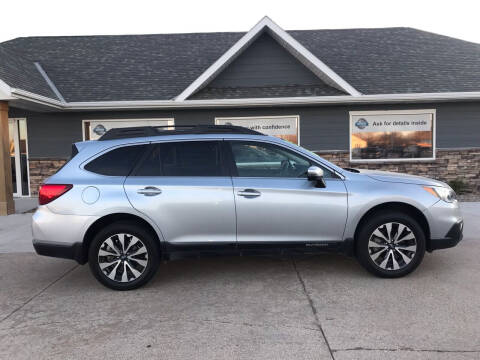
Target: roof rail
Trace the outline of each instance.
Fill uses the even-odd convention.
[[[264,134],[244,127],[231,125],[167,125],[165,126],[148,126],[119,128],[114,128],[107,131],[104,135],[99,138],[100,141],[117,139],[141,137],[183,134],[207,134],[222,133],[239,134],[262,135],[266,135]]]

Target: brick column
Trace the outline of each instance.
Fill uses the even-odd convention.
[[[8,123],[8,102],[4,101],[0,101],[0,216],[12,214],[15,212],[13,197],[12,171],[11,167],[10,150]]]

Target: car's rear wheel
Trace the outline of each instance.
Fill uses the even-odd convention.
[[[378,213],[371,217],[371,219],[364,223],[358,234],[356,241],[356,254],[359,261],[368,271],[378,276],[391,278],[404,276],[412,272],[421,262],[424,256],[426,243],[424,231],[415,219],[408,215],[403,213],[390,212],[383,214]]]
[[[119,290],[131,290],[144,285],[152,278],[158,269],[159,259],[158,243],[152,234],[142,228],[134,223],[124,222],[117,222],[106,227],[97,233],[90,246],[89,251],[89,265],[94,276],[104,285],[112,289]]]

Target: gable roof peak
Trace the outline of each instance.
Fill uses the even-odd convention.
[[[244,35],[231,47],[175,98],[176,101],[183,101],[205,86],[244,51],[249,45],[259,37],[262,33],[266,31],[281,45],[323,81],[328,85],[346,93],[352,96],[359,96],[361,94],[323,62],[314,55],[272,20],[268,16],[264,16],[257,24]]]

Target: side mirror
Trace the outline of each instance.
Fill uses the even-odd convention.
[[[314,181],[316,182],[315,186],[319,188],[325,188],[326,186],[323,176],[324,176],[324,173],[322,169],[316,166],[310,166],[307,171],[307,177],[309,181]]]

